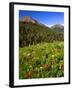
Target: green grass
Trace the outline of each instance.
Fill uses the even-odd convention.
[[[51,43],[42,43],[35,45],[30,45],[26,47],[22,48],[19,48],[19,79],[23,79],[34,78],[44,78],[59,77],[63,77],[64,75],[64,43],[62,42],[55,42]]]

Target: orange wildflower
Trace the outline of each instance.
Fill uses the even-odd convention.
[[[43,64],[43,66],[42,66],[44,70],[46,70],[50,67],[49,66],[48,64]]]
[[[31,71],[27,72],[25,77],[27,78],[31,78],[33,74],[33,73],[34,72]]]

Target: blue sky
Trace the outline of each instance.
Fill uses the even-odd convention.
[[[43,24],[48,25],[46,26],[51,26],[55,24],[64,24],[64,12],[52,12],[38,11],[32,11],[20,10],[19,13],[19,19],[21,19],[25,16],[29,16]]]

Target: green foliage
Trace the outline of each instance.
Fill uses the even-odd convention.
[[[64,43],[62,42],[56,42],[50,43],[42,42],[44,43],[39,43],[35,45],[31,45],[23,47],[24,48],[19,48],[19,79],[23,79],[34,78],[43,78],[58,77],[63,77],[64,75],[64,59],[63,61],[64,57]]]
[[[29,46],[30,45],[39,43],[44,42],[48,42],[59,41],[63,41],[64,39],[64,37],[63,32],[56,32],[52,30],[51,29],[51,28],[46,27],[46,26],[35,23],[28,22],[30,23],[23,22],[19,22],[19,45],[20,47]]]

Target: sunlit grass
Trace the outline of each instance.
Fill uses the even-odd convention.
[[[41,43],[34,45],[30,45],[26,47],[22,48],[19,48],[19,79],[23,79],[34,78],[43,78],[58,77],[63,77],[64,75],[64,43],[62,42],[55,42],[51,43]]]

